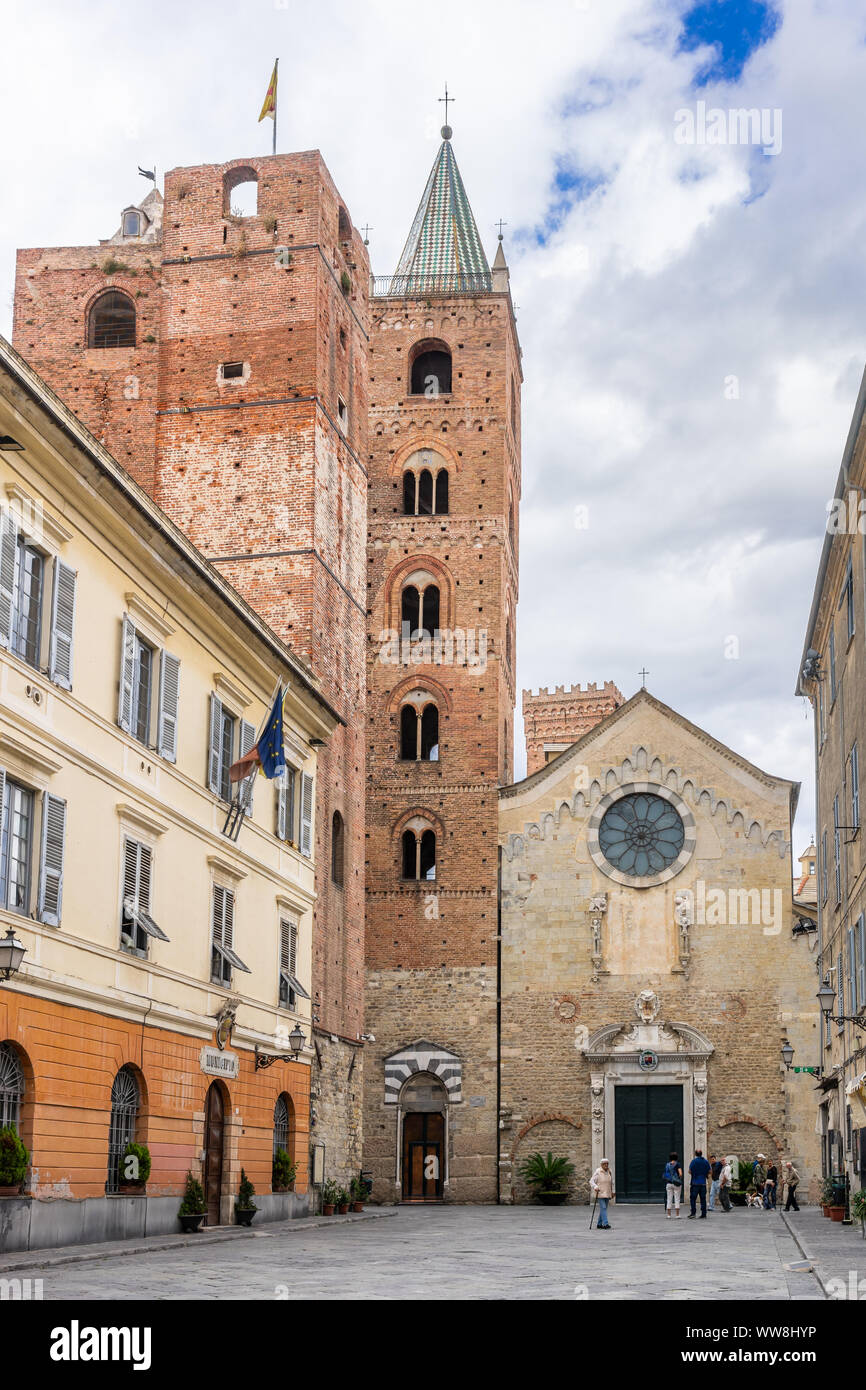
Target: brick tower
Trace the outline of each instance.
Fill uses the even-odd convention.
[[[584,690],[579,684],[566,689],[560,686],[551,691],[544,687],[535,694],[531,691],[523,691],[522,697],[527,763],[527,776],[544,766],[624,703],[624,697],[613,682],[607,680],[601,688],[589,682]]]
[[[375,1036],[365,1058],[364,1161],[383,1199],[494,1201],[497,1193],[497,786],[512,777],[515,615],[517,596],[517,512],[520,493],[520,351],[502,243],[491,271],[485,256],[446,128],[395,276],[373,281],[370,363],[370,486],[368,512],[367,964],[366,1029]]]
[[[325,694],[346,722],[320,756],[314,835],[317,866],[313,975],[318,1123],[312,1140],[325,1140],[329,1175],[344,1179],[360,1167],[360,1036],[363,1024],[364,705],[368,289],[367,253],[318,151],[173,170],[166,176],[164,205],[155,190],[141,205],[125,208],[119,233],[96,247],[24,250],[18,256],[14,335],[17,348],[271,625],[311,666]]]

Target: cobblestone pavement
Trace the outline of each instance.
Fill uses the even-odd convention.
[[[700,1220],[666,1220],[660,1207],[612,1207],[610,1232],[589,1230],[589,1207],[447,1207],[403,1207],[393,1219],[293,1231],[262,1226],[251,1239],[99,1258],[53,1267],[28,1264],[27,1276],[44,1279],[44,1299],[132,1299],[155,1300],[202,1299],[479,1299],[483,1300],[824,1299],[814,1274],[784,1268],[804,1260],[782,1218],[776,1214],[736,1209]]]

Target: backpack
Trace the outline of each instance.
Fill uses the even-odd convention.
[[[663,1176],[665,1182],[680,1185],[682,1181],[678,1171],[679,1165],[679,1161],[668,1161],[665,1167]]]

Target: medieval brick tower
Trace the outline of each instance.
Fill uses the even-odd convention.
[[[344,723],[320,757],[314,829],[317,867],[313,975],[315,1129],[310,1139],[326,1143],[329,1176],[345,1179],[360,1167],[363,988],[365,535],[367,498],[367,363],[369,270],[366,251],[318,151],[174,170],[166,176],[164,206],[156,190],[140,205],[125,208],[117,235],[96,247],[21,250],[18,258],[14,331],[15,346],[295,651],[306,659]],[[285,838],[301,841],[298,807]]]
[[[528,776],[546,765],[624,703],[624,697],[613,681],[606,681],[600,690],[595,683],[587,683],[585,690],[579,685],[566,688],[559,686],[552,691],[542,687],[537,694],[523,690],[522,699]]]
[[[370,486],[368,512],[367,958],[366,1029],[374,1035],[365,1057],[364,1159],[381,1199],[495,1201],[497,1193],[497,787],[512,776],[518,501],[520,496],[520,350],[501,241],[492,271],[486,259],[446,128],[395,276],[373,282],[370,364]]]

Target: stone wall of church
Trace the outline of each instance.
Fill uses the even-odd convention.
[[[775,1158],[792,1158],[807,1182],[818,1165],[810,1075],[786,1073],[779,1051],[786,1036],[794,1044],[797,1064],[815,1064],[819,1044],[814,997],[814,936],[792,934],[789,783],[763,776],[641,691],[639,695],[550,767],[500,795],[500,839],[503,846],[502,950],[501,1165],[504,1200],[526,1198],[518,1170],[530,1152],[548,1149],[547,1134],[554,1134],[577,1167],[573,1188],[585,1197],[594,1154],[590,1073],[610,1077],[621,1060],[590,1063],[584,1052],[597,1030],[614,1024],[631,1031],[639,1021],[635,1003],[644,989],[657,996],[657,1022],[690,1025],[711,1043],[704,1091],[695,1087],[695,1107],[706,1105],[707,1148],[725,1153],[756,1148]],[[603,797],[632,782],[663,785],[695,820],[695,850],[681,870],[662,884],[640,888],[619,884],[601,870],[590,853],[590,818]],[[603,1139],[612,1162],[614,1137],[608,1123]],[[628,1083],[642,1081],[633,1053]],[[676,1068],[691,1082],[691,1061]]]

